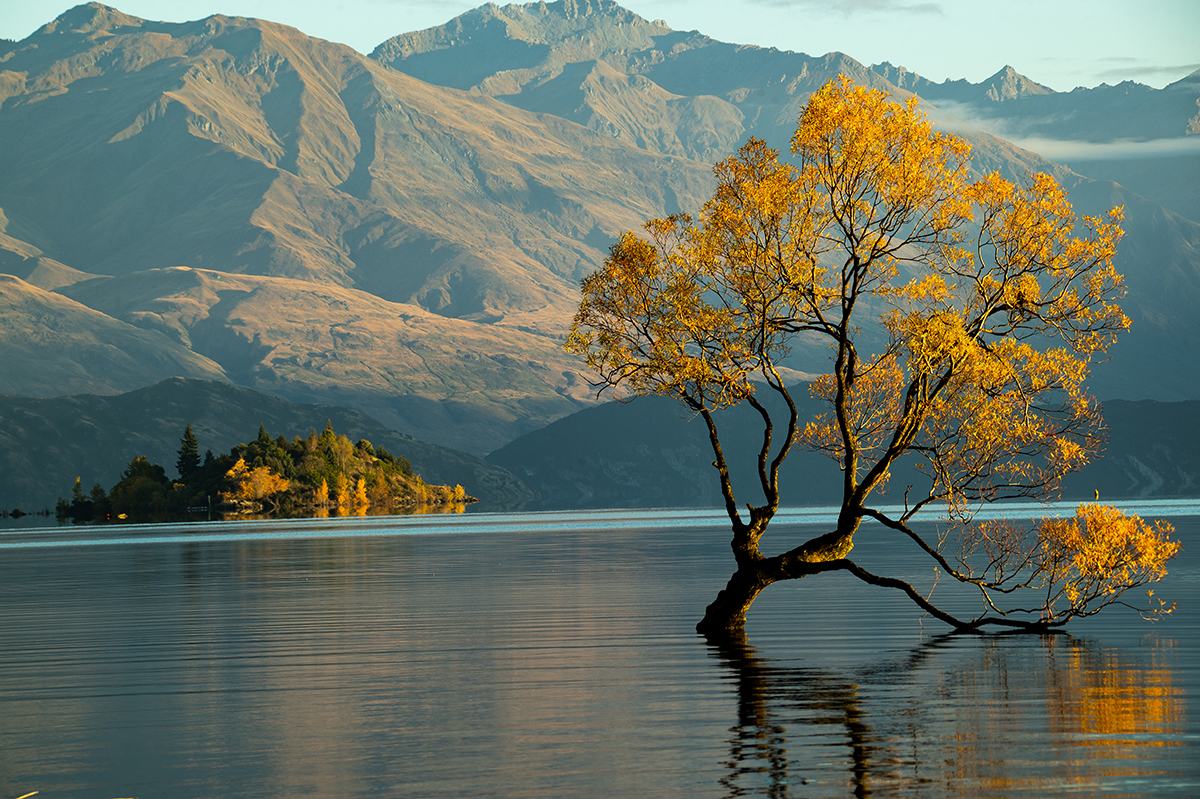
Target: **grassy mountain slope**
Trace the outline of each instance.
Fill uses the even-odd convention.
[[[411,302],[447,316],[560,332],[571,307],[574,283],[602,257],[600,249],[622,228],[673,203],[694,206],[707,188],[707,167],[631,151],[578,126],[519,112],[494,100],[424,84],[345,48],[266,21],[218,17],[183,24],[147,23],[95,3],[73,9],[17,45],[4,61],[0,146],[8,155],[0,169],[0,204],[45,254],[81,271],[113,275],[176,264],[358,287],[392,301]]]
[[[413,436],[483,453],[586,404],[591,392],[578,373],[577,363],[549,339],[534,334],[443,317],[411,304],[392,303],[361,291],[288,278],[252,276],[178,267],[78,282],[61,290],[64,294],[117,320],[151,330],[217,362],[234,382],[298,401],[352,405]]]
[[[160,333],[142,329],[93,310],[66,297],[38,288],[16,277],[0,274],[0,383],[5,392],[41,396],[65,392],[117,393],[130,384],[143,385],[177,375],[215,379],[226,379],[221,366]]]

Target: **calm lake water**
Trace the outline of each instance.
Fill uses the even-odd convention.
[[[733,569],[726,522],[717,512],[640,511],[319,520],[142,527],[7,529],[0,533],[0,799],[68,797],[350,797],[1095,796],[1196,797],[1200,791],[1200,502],[1146,503],[1134,511],[1174,522],[1186,548],[1156,593],[1179,603],[1175,616],[1153,625],[1120,608],[1073,625],[1072,636],[953,636],[900,595],[834,573],[770,588],[752,609],[746,648],[718,650],[693,633],[694,623]],[[869,569],[902,573],[930,588],[934,575],[926,563],[880,528],[864,531],[852,556]],[[772,552],[829,529],[831,517],[821,510],[792,510],[767,536]],[[952,604],[965,601],[942,585],[934,593]]]

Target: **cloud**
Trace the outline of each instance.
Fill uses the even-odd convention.
[[[1104,71],[1097,74],[1102,79],[1112,78],[1124,80],[1140,77],[1166,75],[1186,76],[1200,69],[1200,63],[1177,65],[1148,65],[1123,67]],[[1120,59],[1124,61],[1136,61],[1136,59]],[[1108,59],[1114,61],[1118,59]]]
[[[1200,157],[1200,135],[1183,136],[1175,138],[1147,140],[1122,139],[1106,142],[1059,139],[1024,135],[1012,125],[1021,121],[979,116],[971,105],[939,100],[936,106],[923,102],[922,107],[938,130],[961,135],[968,135],[980,131],[989,133],[1050,160],[1061,163],[1080,161],[1109,160],[1125,160],[1177,156]]]
[[[1104,143],[1048,139],[1035,137],[1008,139],[1014,144],[1024,149],[1032,151],[1052,161],[1060,162],[1104,160],[1124,160],[1176,156],[1200,156],[1200,135],[1188,137],[1142,141],[1120,140]]]
[[[801,7],[815,10],[842,14],[848,16],[860,13],[888,13],[936,15],[945,16],[943,6],[937,2],[910,2],[906,0],[750,0],[756,4],[777,7]]]

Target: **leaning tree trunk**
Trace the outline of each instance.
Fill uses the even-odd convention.
[[[738,567],[714,601],[707,606],[704,618],[697,624],[696,631],[711,640],[743,637],[747,611],[762,591],[775,582],[794,579],[825,571],[846,568],[845,558],[853,547],[853,530],[846,532],[836,531],[817,537],[794,549],[772,558],[764,558],[757,552],[757,537],[748,548],[741,535],[736,534],[733,544]]]
[[[761,569],[754,565],[738,568],[730,578],[726,586],[707,607],[703,618],[696,627],[697,632],[711,639],[738,638],[742,636],[747,611],[759,594],[774,581]]]

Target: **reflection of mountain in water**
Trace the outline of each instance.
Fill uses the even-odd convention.
[[[745,639],[714,646],[712,650],[737,686],[737,723],[730,730],[727,772],[721,782],[729,796],[891,796],[923,791],[1004,792],[1041,796],[1099,786],[1130,785],[1135,795],[1155,795],[1155,785],[1174,785],[1187,765],[1165,760],[1164,749],[1181,743],[1185,729],[1184,691],[1173,684],[1170,649],[1174,641],[1156,642],[1140,658],[1129,650],[1105,650],[1066,635],[1021,639],[941,636],[878,666],[837,670],[792,665],[762,657]]]

